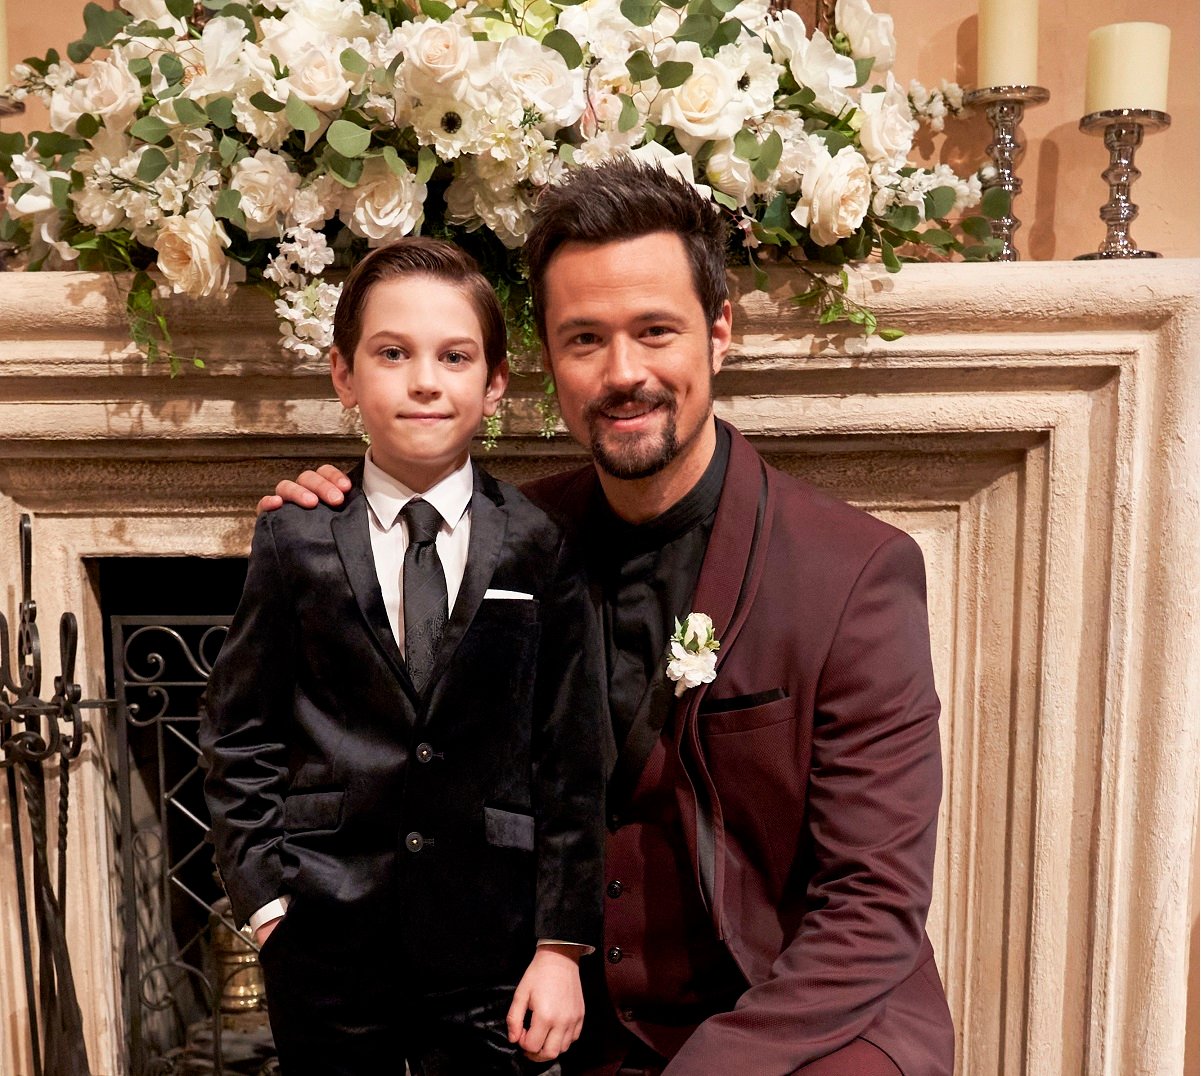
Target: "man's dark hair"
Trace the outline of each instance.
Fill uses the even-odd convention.
[[[363,311],[370,291],[378,283],[406,276],[423,276],[447,283],[459,289],[469,301],[480,321],[486,365],[489,378],[507,355],[507,340],[504,314],[492,286],[480,270],[474,258],[452,243],[425,237],[406,237],[373,250],[357,263],[346,279],[334,315],[333,340],[348,367],[353,369],[355,352],[361,335]]]
[[[563,181],[544,190],[536,207],[534,223],[525,244],[537,331],[545,344],[545,273],[556,251],[565,243],[602,244],[666,232],[678,234],[684,245],[692,272],[694,288],[710,325],[718,319],[727,296],[726,253],[729,231],[727,223],[715,207],[689,183],[625,155],[570,172]]]

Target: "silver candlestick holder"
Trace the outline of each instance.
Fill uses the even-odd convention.
[[[1170,126],[1170,116],[1162,111],[1140,109],[1110,109],[1087,114],[1080,121],[1080,131],[1091,134],[1102,134],[1110,155],[1109,167],[1101,174],[1109,186],[1109,201],[1100,208],[1100,216],[1107,228],[1105,240],[1096,252],[1080,255],[1076,260],[1124,258],[1158,258],[1160,253],[1139,249],[1130,235],[1130,225],[1138,215],[1138,206],[1131,201],[1131,188],[1141,173],[1134,165],[1135,153],[1147,131],[1154,133]]]
[[[993,131],[993,140],[987,145],[987,152],[996,169],[996,175],[984,182],[984,189],[999,187],[1009,193],[1009,208],[1004,216],[991,222],[992,236],[1001,240],[1002,248],[995,260],[1007,262],[1019,260],[1019,254],[1014,244],[1014,235],[1021,223],[1014,213],[1014,204],[1022,189],[1022,182],[1016,174],[1016,167],[1023,154],[1025,145],[1020,136],[1020,127],[1026,107],[1046,103],[1050,95],[1047,89],[1038,86],[1013,85],[974,89],[964,94],[964,104],[983,106]]]

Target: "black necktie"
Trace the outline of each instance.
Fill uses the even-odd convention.
[[[424,500],[415,499],[408,502],[401,512],[407,527],[409,542],[403,561],[403,588],[405,659],[411,679],[419,692],[423,690],[433,667],[448,615],[448,602],[445,575],[434,543],[442,520],[436,508]]]

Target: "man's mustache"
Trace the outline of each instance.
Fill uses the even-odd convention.
[[[675,397],[666,389],[652,390],[645,388],[638,388],[628,392],[612,392],[592,400],[584,407],[584,420],[591,422],[603,413],[613,413],[621,408],[632,404],[643,406],[649,410],[661,406],[673,411],[675,407]]]

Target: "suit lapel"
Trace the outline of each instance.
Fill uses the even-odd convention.
[[[367,500],[356,478],[355,487],[348,493],[344,509],[331,520],[331,531],[349,584],[373,641],[408,691],[414,690],[390,627],[378,580],[370,538]]]
[[[474,488],[470,504],[470,535],[466,570],[438,652],[427,690],[434,691],[443,677],[454,653],[475,617],[494,574],[505,540],[508,523],[508,513],[498,486],[488,475],[473,464]]]

